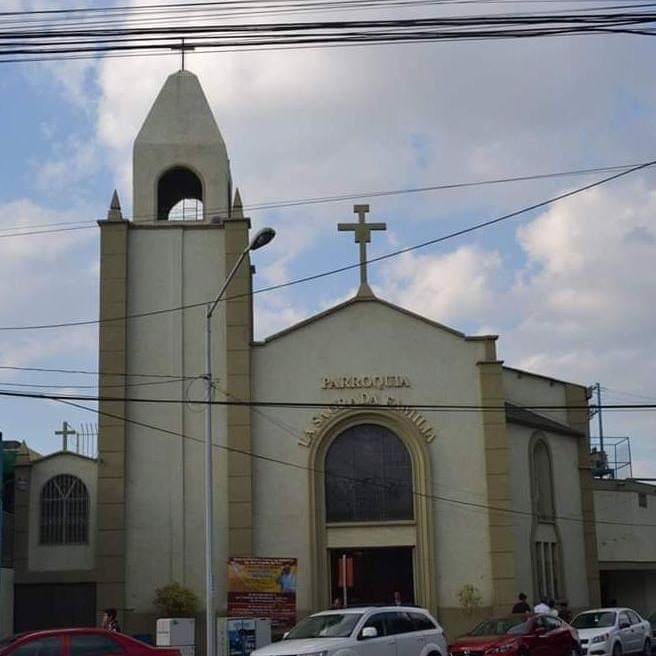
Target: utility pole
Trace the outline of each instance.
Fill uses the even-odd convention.
[[[602,416],[601,397],[601,389],[600,384],[598,381],[594,386],[596,392],[597,400],[597,404],[598,424],[599,432],[600,452],[604,455],[604,447],[603,424]]]
[[[270,228],[262,228],[253,238],[240,254],[221,287],[213,303],[207,303],[205,323],[205,366],[206,370],[205,379],[206,394],[205,417],[205,557],[206,599],[206,656],[215,656],[215,636],[216,626],[214,614],[214,596],[215,592],[213,564],[213,457],[212,407],[213,387],[211,342],[211,320],[218,304],[223,298],[228,287],[248,253],[268,244],[275,237],[275,231]]]

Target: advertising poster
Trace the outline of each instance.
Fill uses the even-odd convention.
[[[297,560],[289,558],[241,557],[231,557],[228,563],[228,617],[271,618],[272,633],[280,633],[289,630],[296,623],[296,592]]]

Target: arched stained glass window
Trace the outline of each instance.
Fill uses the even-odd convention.
[[[362,424],[345,430],[331,444],[326,454],[325,471],[326,521],[331,522],[351,522],[409,520],[413,518],[413,491],[411,458],[404,444],[392,431],[376,424]]]
[[[553,520],[555,514],[554,509],[552,467],[548,448],[544,441],[540,438],[535,444],[533,451],[533,465],[534,479],[535,501],[536,510],[539,520]]]
[[[87,543],[88,539],[89,509],[89,497],[87,489],[83,482],[75,476],[67,474],[60,474],[48,480],[42,489],[40,499],[40,543],[50,545],[73,544],[80,544]]]

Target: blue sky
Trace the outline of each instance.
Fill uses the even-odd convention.
[[[544,40],[406,45],[307,51],[189,55],[188,65],[201,79],[227,144],[235,183],[240,187],[245,204],[438,184],[643,161],[656,156],[656,45],[646,37],[595,37]],[[654,340],[656,273],[652,264],[656,246],[654,173],[648,171],[479,233],[373,266],[369,277],[379,295],[468,333],[499,332],[499,355],[510,364],[591,385],[598,380],[609,389],[607,402],[640,401],[639,395],[656,399]],[[179,63],[175,56],[38,64],[4,64],[0,79],[3,156],[0,160],[0,228],[103,217],[115,186],[119,190],[125,214],[130,216],[131,143],[159,87]],[[94,318],[97,314],[98,234],[92,229],[36,236],[0,238],[0,326]],[[371,220],[387,221],[388,232],[374,234],[371,255],[429,239],[543,199],[596,178],[576,177],[371,199]],[[280,234],[270,248],[256,255],[256,288],[356,261],[352,234],[337,233],[336,223],[353,218],[351,201],[250,213],[256,226],[272,224]],[[60,330],[0,333],[0,365],[97,369],[97,332],[94,326]],[[263,336],[347,297],[356,288],[357,271],[257,297],[257,331]],[[89,414],[46,401],[0,400],[1,428],[6,439],[25,439],[44,453],[59,446],[52,433],[65,419],[74,424],[94,420]],[[651,414],[609,415],[607,432],[632,436],[636,474],[656,476],[656,452]],[[4,388],[14,384],[93,385],[95,377],[3,371],[0,376]]]

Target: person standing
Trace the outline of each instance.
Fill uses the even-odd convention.
[[[562,620],[570,624],[572,620],[572,613],[569,609],[567,600],[561,600],[559,603],[558,617]]]
[[[398,591],[394,591],[393,595],[393,599],[394,605],[399,606],[403,605],[402,604],[402,600],[401,593]]]
[[[107,608],[104,612],[102,623],[102,628],[108,631],[113,632],[121,632],[120,627],[117,620],[117,613],[116,609],[112,608]]]
[[[527,602],[527,596],[523,592],[518,595],[518,602],[513,606],[512,610],[512,614],[523,614],[531,612],[531,608]]]
[[[548,601],[546,597],[542,597],[539,603],[534,607],[533,612],[536,614],[550,614],[551,610],[550,606],[548,605]]]

